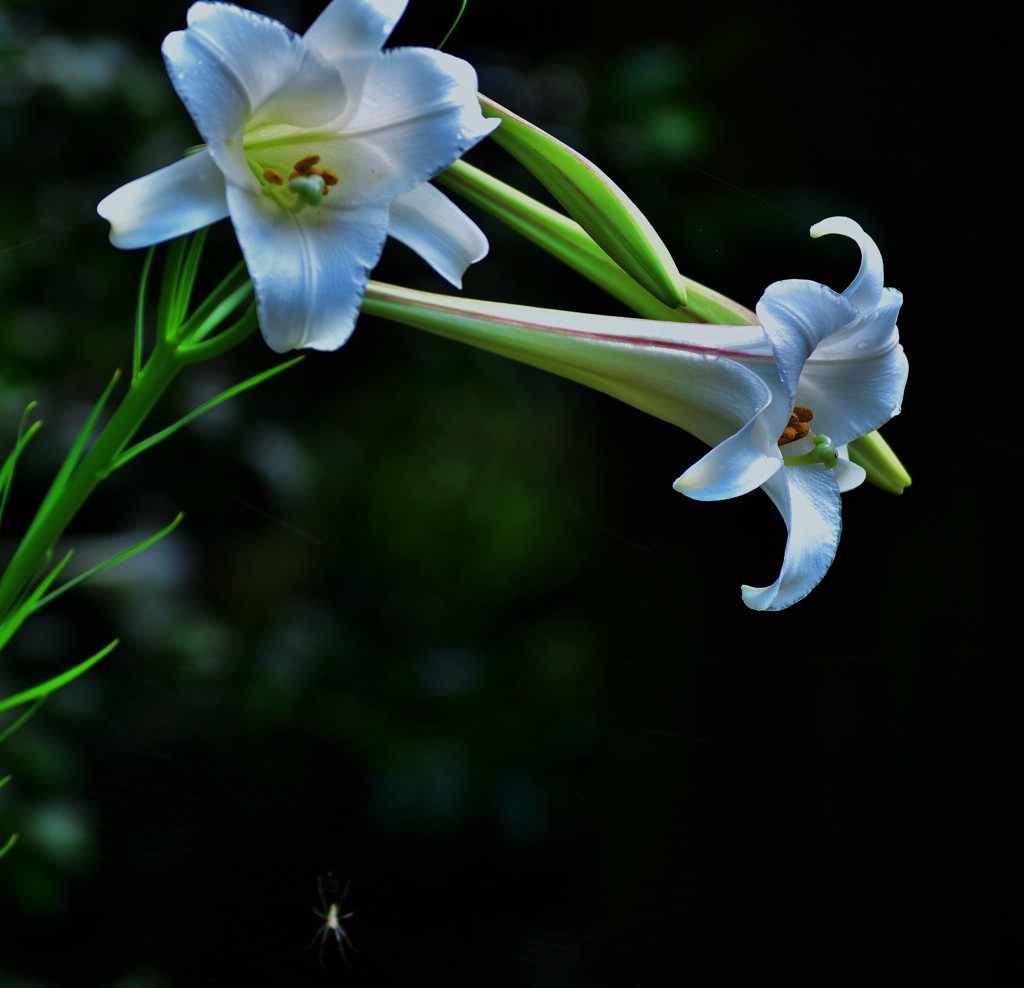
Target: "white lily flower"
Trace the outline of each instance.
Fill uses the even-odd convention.
[[[840,493],[861,484],[865,473],[844,455],[847,443],[875,430],[899,412],[908,366],[898,339],[896,320],[901,294],[882,287],[882,259],[874,243],[853,220],[837,216],[812,227],[812,236],[840,232],[855,239],[863,250],[860,272],[842,296],[812,281],[782,281],[769,286],[756,309],[760,325],[706,325],[576,313],[430,295],[371,283],[364,305],[365,310],[494,352],[590,386],[685,429],[714,448],[676,480],[674,488],[696,499],[715,500],[739,496],[761,486],[778,507],[790,532],[780,577],[769,588],[742,587],[744,603],[756,610],[782,610],[803,598],[821,580],[835,556],[841,525]]]
[[[841,531],[840,494],[861,484],[866,474],[846,457],[847,444],[873,431],[900,412],[909,367],[895,326],[903,295],[883,285],[883,262],[877,246],[858,224],[846,217],[831,217],[811,227],[812,236],[840,233],[857,241],[863,256],[857,276],[841,295],[820,284],[802,279],[771,284],[755,309],[775,365],[771,370],[761,361],[735,357],[756,373],[771,391],[772,399],[756,416],[719,444],[675,482],[676,489],[694,498],[709,500],[731,497],[760,486],[774,502],[790,531],[780,577],[768,587],[742,587],[743,599],[754,610],[781,610],[802,599],[820,582],[835,556]],[[735,333],[735,329],[722,327],[722,337]]]
[[[111,223],[111,241],[120,248],[143,247],[178,237],[230,216],[255,288],[260,326],[269,347],[279,352],[304,347],[330,351],[342,345],[352,332],[368,277],[389,235],[405,243],[457,288],[467,267],[487,254],[487,238],[463,212],[427,182],[495,128],[478,109],[476,72],[465,61],[429,48],[382,49],[408,0],[333,0],[302,37],[279,22],[229,4],[200,2],[189,8],[186,29],[168,34],[162,49],[172,83],[205,142],[205,147],[176,163],[123,186],[100,202],[98,212]]]

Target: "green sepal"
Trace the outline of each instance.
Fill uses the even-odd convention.
[[[849,460],[865,469],[867,480],[874,485],[890,493],[900,495],[911,483],[911,477],[889,445],[878,432],[874,431],[848,444]]]
[[[666,306],[673,308],[685,303],[685,291],[680,281],[677,269],[666,246],[642,212],[609,177],[585,157],[544,131],[481,94],[479,98],[484,116],[501,119],[502,123],[490,137],[514,157],[542,183],[566,210],[622,269]]]

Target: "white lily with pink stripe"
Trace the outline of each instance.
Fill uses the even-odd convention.
[[[877,429],[899,412],[909,367],[895,325],[902,298],[899,292],[883,286],[883,264],[878,248],[857,223],[845,217],[833,217],[811,227],[813,237],[836,232],[855,239],[862,251],[861,270],[842,294],[810,280],[787,280],[770,285],[756,307],[757,325],[705,325],[575,313],[432,295],[371,283],[363,306],[365,310],[500,354],[592,387],[682,428],[713,448],[674,482],[675,489],[697,500],[717,500],[739,496],[760,487],[774,501],[790,532],[779,578],[769,587],[742,587],[744,603],[755,610],[781,610],[801,600],[819,583],[835,557],[841,530],[841,494],[863,483],[865,472],[846,457],[846,444]]]

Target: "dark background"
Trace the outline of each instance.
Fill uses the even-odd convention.
[[[81,559],[98,561],[186,512],[183,528],[132,564],[76,591],[26,627],[5,653],[0,696],[52,675],[120,636],[122,645],[3,746],[0,839],[16,829],[21,841],[0,865],[0,984],[5,988],[381,985],[569,986],[1014,984],[1010,798],[1018,773],[1010,588],[1019,551],[1015,457],[1016,269],[1010,247],[1019,214],[1019,166],[1008,154],[1017,115],[1006,21],[986,7],[860,5],[839,9],[746,3],[657,7],[600,2],[498,4],[474,0],[447,48],[478,66],[482,90],[572,143],[604,167],[649,215],[687,274],[752,306],[770,281],[807,276],[842,289],[855,271],[856,251],[836,237],[812,242],[806,228],[830,214],[854,216],[880,244],[888,283],[906,295],[899,326],[912,368],[902,415],[883,430],[915,479],[901,499],[865,486],[844,498],[845,533],[834,568],[809,598],[783,614],[752,614],[739,601],[739,584],[773,581],[784,549],[784,527],[766,497],[703,505],[674,494],[670,482],[703,451],[691,437],[580,387],[367,317],[340,353],[314,356],[141,458],[102,487],[69,536]],[[114,366],[125,366],[140,257],[111,249],[94,203],[122,182],[176,159],[195,135],[163,72],[158,43],[184,23],[186,4],[86,5],[0,2],[0,134],[5,192],[0,219],[0,425],[10,445],[24,405],[35,398],[46,426],[23,461],[5,522],[6,552]],[[589,311],[620,311],[587,284],[482,217],[493,254],[466,277],[466,294]],[[163,406],[162,422],[275,360],[257,339],[187,377]],[[350,877],[350,965],[313,947],[317,875]],[[391,43],[437,45],[460,5],[414,0]],[[384,280],[444,291],[427,267],[393,243],[377,273]],[[530,180],[494,148],[478,147],[469,159],[532,191]],[[320,5],[269,2],[258,8],[303,31]],[[235,248],[225,230],[206,260],[228,266]]]

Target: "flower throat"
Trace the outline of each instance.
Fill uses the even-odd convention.
[[[298,213],[307,206],[318,207],[323,199],[339,180],[337,173],[330,169],[317,167],[321,159],[319,155],[309,155],[296,162],[291,173],[286,181],[279,170],[268,167],[262,170],[263,187],[265,192],[270,195],[285,208]]]

